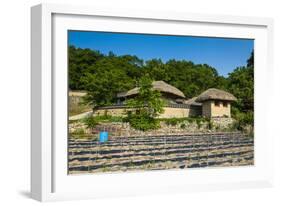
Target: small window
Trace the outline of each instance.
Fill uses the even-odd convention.
[[[215,101],[215,106],[219,107],[220,106],[220,102],[219,101]]]
[[[228,107],[228,103],[227,102],[223,102],[223,107]]]

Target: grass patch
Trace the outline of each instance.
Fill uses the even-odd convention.
[[[77,129],[73,132],[72,133],[72,134],[77,135],[84,135],[85,134],[85,130],[83,128],[79,128]]]
[[[93,117],[97,120],[95,121],[102,122],[121,122],[125,121],[123,120],[124,118],[119,116],[103,115],[101,116],[97,116]]]

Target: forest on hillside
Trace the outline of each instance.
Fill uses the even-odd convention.
[[[147,75],[153,80],[162,80],[176,87],[182,91],[187,98],[192,98],[209,88],[218,88],[230,92],[239,100],[233,104],[232,110],[233,116],[253,125],[254,97],[254,52],[252,52],[244,66],[238,65],[227,77],[221,76],[215,68],[205,64],[196,64],[191,61],[171,59],[165,63],[160,59],[151,59],[145,61],[134,55],[125,55],[119,56],[111,52],[104,54],[95,50],[78,48],[70,45],[68,50],[69,56],[69,90],[86,90],[88,94],[84,101],[90,102],[94,106],[101,106],[114,104],[116,101],[116,94],[133,88],[138,85],[138,81],[143,75]]]

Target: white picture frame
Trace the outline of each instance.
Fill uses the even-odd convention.
[[[274,135],[269,129],[267,108],[272,104],[270,91],[273,85],[270,80],[273,76],[273,20],[268,18],[243,17],[181,13],[172,12],[166,13],[146,11],[138,11],[103,8],[50,4],[41,4],[31,8],[31,48],[32,52],[31,69],[31,92],[32,96],[31,103],[31,194],[32,198],[41,201],[46,201],[76,199],[106,197],[160,193],[203,191],[246,188],[253,187],[268,187],[273,185],[273,145]],[[256,39],[255,46],[255,166],[251,167],[235,168],[196,169],[180,171],[157,171],[138,173],[107,174],[72,176],[67,175],[66,167],[67,163],[67,152],[65,135],[67,128],[67,117],[65,117],[67,98],[67,79],[65,75],[67,62],[65,33],[68,29],[112,31],[125,32],[166,34],[251,38]],[[174,28],[171,32],[168,28]]]

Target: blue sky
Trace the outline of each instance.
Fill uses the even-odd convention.
[[[160,58],[165,62],[170,59],[185,60],[190,60],[197,64],[203,64],[205,63],[217,69],[219,74],[225,76],[239,66],[244,66],[254,47],[254,40],[244,39],[216,38],[204,37],[182,36],[151,35],[143,34],[127,34],[103,32],[73,31],[69,31],[68,41],[70,45],[73,45],[77,47],[94,49],[106,54],[110,51],[117,55],[124,55],[126,54],[135,55],[142,59],[146,60],[154,58]]]

